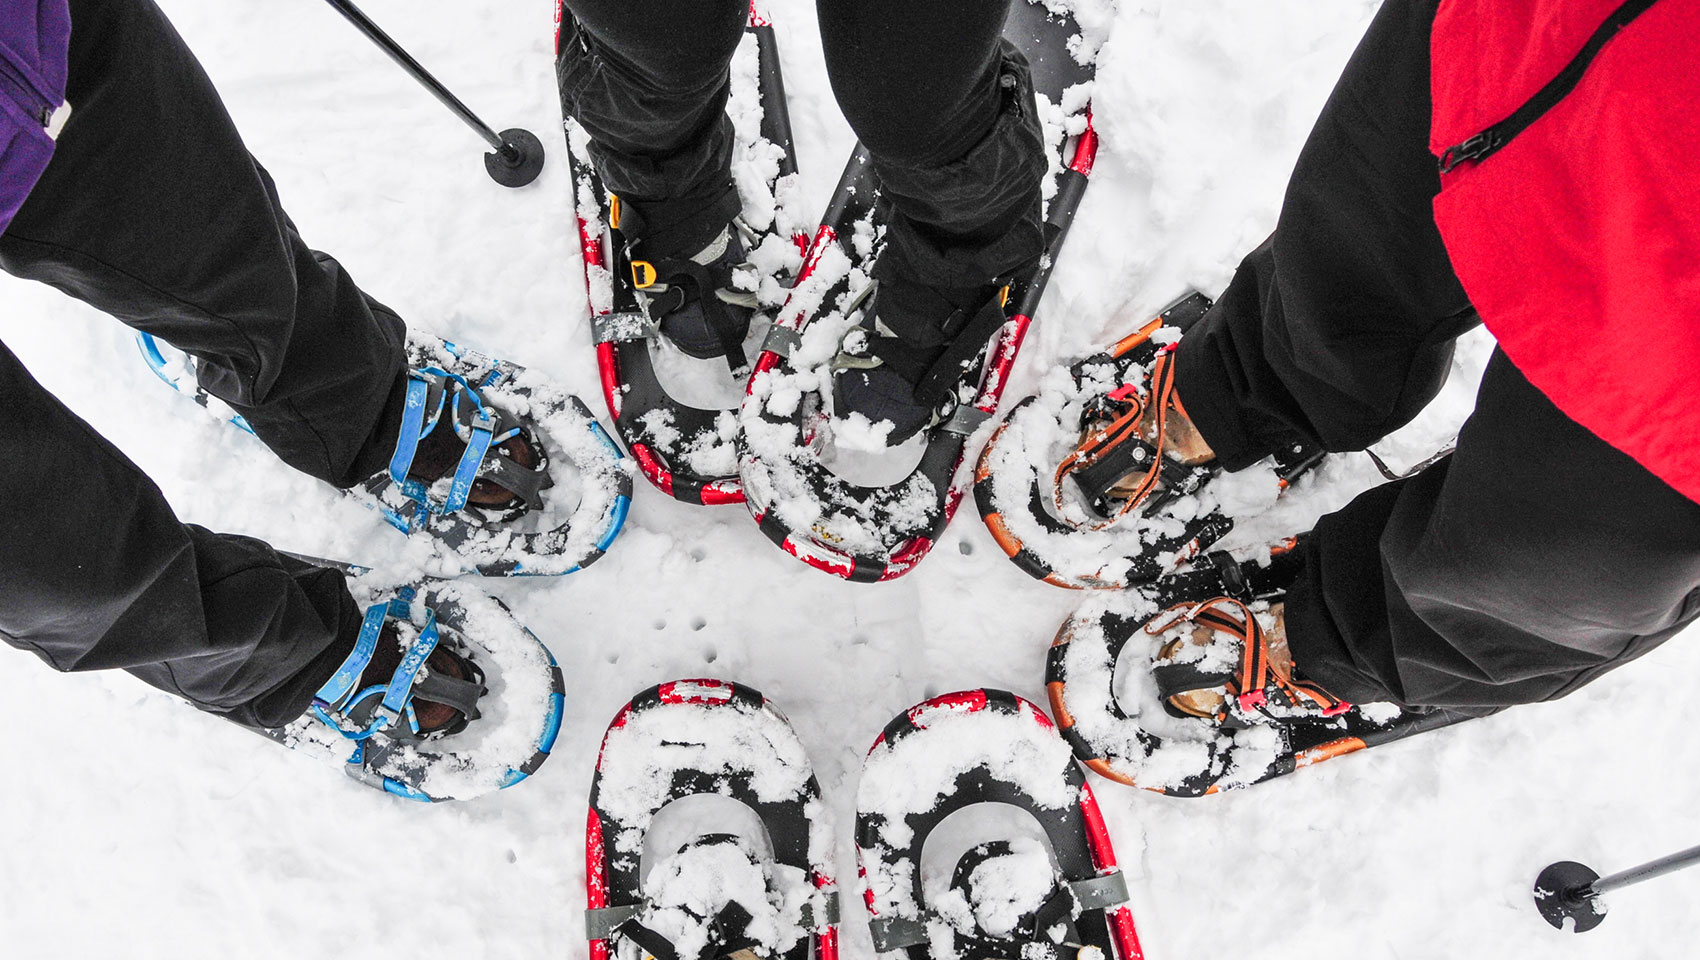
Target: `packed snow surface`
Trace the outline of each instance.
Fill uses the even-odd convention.
[[[774,549],[741,508],[688,508],[639,482],[627,530],[602,560],[569,578],[487,583],[558,656],[569,686],[560,742],[532,780],[475,803],[428,806],[386,797],[313,760],[184,706],[119,672],[60,676],[26,653],[0,649],[0,695],[10,720],[0,739],[0,951],[10,960],[97,956],[291,960],[332,950],[413,956],[583,957],[583,813],[602,730],[631,695],[665,679],[714,673],[760,688],[791,717],[840,826],[831,836],[841,885],[853,887],[852,814],[863,754],[893,713],[944,691],[993,685],[1042,703],[1044,651],[1081,596],[1034,581],[1012,566],[966,507],[925,562],[898,582],[869,586],[829,578]],[[1693,844],[1694,740],[1672,710],[1690,702],[1700,654],[1693,632],[1573,695],[1365,752],[1232,795],[1178,801],[1091,778],[1128,879],[1141,940],[1152,960],[1234,954],[1265,960],[1335,955],[1374,960],[1679,958],[1700,936],[1693,872],[1620,891],[1608,922],[1583,937],[1555,932],[1538,917],[1528,891],[1547,862],[1574,858],[1607,874]],[[158,0],[200,57],[304,235],[415,326],[511,359],[567,386],[603,417],[551,62],[553,4],[462,0],[365,0],[361,6],[492,126],[528,126],[545,141],[549,161],[535,186],[505,191],[483,173],[480,142],[324,4]],[[1121,337],[1189,287],[1219,294],[1236,262],[1272,230],[1289,169],[1326,95],[1377,6],[1376,0],[1126,0],[1094,19],[1102,44],[1092,102],[1102,147],[1086,201],[1006,392],[1006,408],[1055,369]],[[298,552],[404,567],[418,558],[374,513],[281,465],[259,444],[163,387],[139,359],[127,328],[40,285],[0,277],[0,337],[40,381],[149,472],[185,521],[265,539]],[[802,174],[794,189],[811,219],[821,213],[854,141],[829,94],[812,3],[774,3]],[[1299,529],[1377,477],[1371,465],[1342,458],[1308,480],[1270,516],[1270,536]],[[1446,441],[1470,407],[1487,340],[1473,335],[1420,443],[1385,452],[1395,468],[1415,463]],[[844,957],[873,956],[857,900],[845,896]],[[77,509],[50,499],[6,509]]]

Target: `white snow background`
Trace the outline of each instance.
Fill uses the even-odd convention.
[[[285,958],[382,950],[396,956],[583,957],[583,821],[596,748],[606,723],[631,694],[664,679],[715,674],[761,688],[793,719],[836,815],[846,957],[872,955],[856,887],[850,828],[860,758],[890,716],[931,694],[990,684],[1043,703],[1042,658],[1057,626],[1082,597],[1031,580],[1007,562],[967,505],[928,561],[892,585],[852,585],[811,570],[769,545],[742,509],[681,506],[640,482],[627,530],[603,561],[564,580],[489,583],[554,650],[569,679],[566,723],[554,756],[533,781],[479,802],[428,807],[386,797],[119,674],[59,676],[25,652],[0,653],[0,957]],[[1695,843],[1693,741],[1681,723],[1700,651],[1684,638],[1572,696],[1341,760],[1246,792],[1196,800],[1168,799],[1092,778],[1131,884],[1138,928],[1149,957],[1557,958],[1682,956],[1700,936],[1699,871],[1620,892],[1603,927],[1582,937],[1556,933],[1537,917],[1528,892],[1537,870],[1554,859],[1579,859],[1607,873]],[[552,5],[545,0],[366,0],[366,10],[496,128],[523,124],[544,138],[549,163],[537,185],[510,192],[485,178],[477,140],[325,5],[311,0],[160,0],[207,68],[303,233],[412,323],[558,376],[602,416],[552,71]],[[1377,5],[1369,0],[1123,0],[1101,62],[1095,110],[1105,143],[1087,201],[1017,369],[1008,402],[1028,394],[1043,372],[1131,329],[1190,284],[1214,293],[1274,222],[1287,173],[1322,101]],[[186,521],[263,538],[291,551],[367,560],[395,555],[399,539],[371,513],[277,463],[261,446],[155,382],[121,324],[40,286],[0,277],[0,336],[44,384],[144,467]],[[776,0],[775,12],[807,195],[823,208],[853,140],[826,85],[811,2]],[[1468,406],[1468,384],[1444,394],[1439,418],[1456,422]],[[1485,340],[1465,352],[1477,370]]]

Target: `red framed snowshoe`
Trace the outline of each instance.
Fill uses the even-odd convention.
[[[1044,960],[1097,956],[1111,960],[1138,960],[1143,956],[1127,901],[1127,890],[1092,790],[1049,718],[1035,705],[1004,691],[980,689],[933,698],[895,717],[868,753],[858,791],[857,846],[875,950],[904,952],[912,960],[945,960],[956,957]],[[976,824],[970,810],[996,818]],[[1001,835],[985,837],[988,827]]]
[[[581,250],[603,393],[617,430],[645,477],[662,491],[686,503],[712,505],[744,502],[736,461],[736,407],[744,392],[744,379],[732,382],[725,362],[691,360],[665,340],[640,301],[637,284],[654,282],[653,268],[630,261],[617,210],[589,160],[587,133],[570,118],[566,124]],[[761,304],[745,348],[754,348],[765,322],[782,304],[807,242],[805,220],[796,212],[797,167],[774,28],[752,0],[746,38],[735,57],[729,113],[732,117],[761,116],[759,128],[738,122],[734,171],[743,205],[742,221],[754,239],[746,244],[760,277],[755,294]],[[688,397],[675,397],[663,380]],[[718,399],[725,408],[702,405]]]
[[[1198,797],[1260,783],[1330,759],[1462,721],[1468,717],[1444,711],[1406,711],[1387,703],[1346,705],[1337,715],[1248,726],[1224,725],[1165,709],[1161,680],[1153,668],[1172,631],[1149,632],[1145,627],[1164,612],[1212,597],[1228,597],[1251,606],[1280,597],[1292,579],[1297,558],[1293,540],[1276,547],[1268,563],[1241,562],[1222,552],[1209,553],[1155,583],[1090,601],[1063,624],[1047,656],[1045,686],[1062,734],[1084,765],[1110,780],[1176,797]]]
[[[1208,311],[1212,301],[1194,292],[1109,349],[1072,365],[1067,386],[1021,400],[992,434],[978,459],[974,481],[975,506],[998,544],[1020,569],[1045,582],[1068,588],[1116,589],[1150,581],[1219,541],[1233,529],[1235,519],[1213,502],[1202,510],[1192,495],[1200,493],[1215,473],[1213,467],[1190,467],[1164,456],[1152,477],[1156,489],[1129,491],[1129,477],[1142,475],[1151,461],[1152,447],[1135,436],[1110,437],[1111,427],[1137,411],[1157,358]],[[1283,490],[1323,459],[1320,449],[1297,444],[1273,458],[1273,481]],[[1078,470],[1061,468],[1096,443],[1091,464]]]
[[[587,897],[586,929],[592,960],[654,957],[663,960],[745,956],[791,960],[837,960],[837,894],[831,866],[832,838],[818,786],[803,747],[786,719],[757,690],[720,680],[685,680],[661,684],[634,697],[614,718],[603,740],[591,793],[586,835]]]
[[[816,568],[854,581],[873,582],[900,577],[927,555],[958,507],[967,485],[958,478],[969,439],[996,410],[1021,343],[1037,309],[1092,170],[1098,143],[1083,103],[1055,129],[1060,171],[1046,217],[1047,253],[1029,274],[1015,278],[1004,301],[1005,325],[979,360],[979,375],[962,388],[924,436],[919,462],[901,479],[889,483],[859,484],[833,470],[828,405],[830,366],[845,332],[855,323],[871,289],[868,273],[878,253],[877,181],[860,146],[850,159],[788,300],[768,334],[740,414],[740,474],[750,510],[765,534],[784,550]],[[1072,104],[1066,93],[1093,79],[1093,67],[1076,62],[1069,51],[1080,30],[1071,15],[1053,13],[1038,2],[1015,3],[1004,33],[1031,61],[1035,92],[1052,105]],[[889,461],[909,445],[887,454],[880,473],[892,473]]]

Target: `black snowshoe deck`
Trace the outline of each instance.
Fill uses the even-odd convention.
[[[1159,331],[1182,334],[1205,315],[1212,301],[1195,292],[1167,308],[1158,317],[1105,352],[1077,362],[1070,369],[1073,395],[1064,404],[1036,394],[1018,403],[986,443],[975,469],[974,494],[977,509],[998,544],[1018,567],[1034,577],[1065,588],[1117,589],[1152,581],[1176,565],[1204,551],[1234,529],[1234,518],[1216,510],[1153,525],[1136,514],[1097,530],[1058,518],[1052,503],[1052,473],[1034,468],[1028,445],[1051,444],[1059,434],[1073,443],[1119,388],[1141,380],[1140,372],[1149,368],[1163,342],[1173,342]],[[1276,456],[1276,474],[1284,489],[1322,461],[1321,450],[1298,444]],[[1089,521],[1107,518],[1118,504],[1100,493],[1087,505]],[[1157,515],[1163,506],[1160,493],[1139,512]],[[1061,551],[1046,542],[1060,538],[1076,547]],[[1107,486],[1118,478],[1106,475],[1100,485]],[[1058,409],[1054,423],[1048,409]]]
[[[826,424],[820,374],[845,321],[855,313],[867,288],[866,272],[878,254],[877,179],[860,144],[854,151],[809,251],[791,297],[769,333],[741,412],[740,471],[750,510],[770,541],[818,569],[855,581],[871,582],[898,578],[923,559],[949,523],[965,491],[957,479],[969,439],[996,410],[1020,345],[1034,316],[1088,182],[1098,144],[1085,109],[1083,132],[1060,143],[1062,169],[1046,218],[1047,251],[1033,271],[1015,279],[1004,306],[1007,322],[981,359],[978,381],[959,392],[954,412],[925,433],[925,451],[906,479],[883,486],[858,485],[840,477],[822,460],[818,442]],[[1034,2],[1015,3],[1003,34],[1029,57],[1036,93],[1061,104],[1065,90],[1093,79],[1093,68],[1074,60],[1069,41],[1080,33],[1073,19]],[[775,394],[801,390],[803,401],[773,403]],[[804,500],[815,506],[799,512],[794,505]]]
[[[1054,742],[1056,728],[1040,708],[1006,691],[982,689],[935,697],[894,717],[870,750],[864,766],[862,795],[858,799],[856,839],[876,951],[901,951],[912,960],[931,960],[937,936],[950,936],[959,955],[1053,960],[1093,955],[1086,948],[1096,948],[1105,960],[1139,960],[1143,957],[1127,900],[1126,887],[1092,791],[1062,742],[1055,743],[1062,763],[1022,772],[1028,783],[991,770],[989,755],[960,771],[930,809],[906,812],[900,817],[867,809],[869,783],[878,790],[877,764],[904,762],[890,755],[908,740],[943,736],[956,754],[1008,747],[999,737],[1009,732],[980,721],[1016,718],[1033,724],[1026,734]],[[959,811],[981,804],[1010,805],[1031,814],[1042,830],[1067,908],[1056,922],[1067,926],[1060,943],[1047,933],[1056,928],[1049,920],[1031,941],[953,926],[929,901],[923,889],[922,852],[934,830]],[[996,841],[965,853],[952,872],[959,877],[977,856],[1002,844]],[[1057,804],[1034,793],[1062,798]]]
[[[693,470],[687,461],[693,452],[723,448],[729,465],[735,456],[730,430],[735,429],[734,411],[694,407],[671,396],[658,375],[653,352],[660,334],[638,299],[624,237],[614,225],[608,194],[574,136],[584,136],[575,122],[567,121],[568,141],[584,272],[592,310],[597,359],[605,400],[618,432],[646,478],[659,489],[685,503],[709,505],[743,503],[744,496],[735,468],[722,473]],[[783,151],[774,185],[798,172],[774,29],[752,3],[747,31],[758,45],[762,138]],[[781,228],[780,208],[770,229],[756,231],[760,239]],[[807,239],[799,233],[791,240],[801,248]]]

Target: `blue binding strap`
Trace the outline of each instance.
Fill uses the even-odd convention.
[[[438,644],[439,634],[434,611],[428,614],[427,623],[413,643],[392,676],[380,707],[373,719],[373,723],[382,722],[385,727],[406,714],[412,722],[410,706],[413,687],[418,674]]]
[[[428,400],[429,384],[418,371],[409,370],[402,422],[395,451],[389,466],[390,477],[397,483],[405,483],[420,441],[425,433],[425,408]]]
[[[336,672],[315,694],[315,704],[335,709],[342,706],[374,654],[379,636],[390,607],[388,603],[380,603],[367,608],[354,648]]]
[[[471,434],[456,471],[449,495],[441,508],[443,512],[454,512],[463,509],[467,502],[480,467],[491,444],[496,421],[492,410],[481,403],[471,424]],[[457,409],[461,398],[458,394],[456,398]]]

